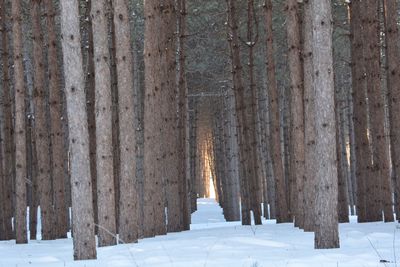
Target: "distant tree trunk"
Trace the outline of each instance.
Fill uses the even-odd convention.
[[[361,7],[362,3],[358,0],[353,0],[350,6],[350,18],[351,33],[352,67],[353,101],[354,116],[353,118],[354,124],[355,146],[356,170],[357,192],[357,210],[358,222],[366,222],[366,197],[367,199],[366,190],[367,182],[370,177],[371,159],[371,154],[369,146],[369,141],[367,135],[367,112],[366,91],[365,69],[365,64],[363,56],[363,46],[361,17]]]
[[[281,136],[280,131],[281,127],[280,125],[279,102],[278,91],[275,74],[274,50],[273,43],[272,14],[272,0],[266,0],[265,7],[265,23],[267,39],[266,47],[267,55],[267,80],[268,96],[270,115],[270,136],[271,140],[268,141],[271,149],[270,153],[272,161],[273,173],[275,177],[276,191],[278,195],[276,199],[277,205],[276,213],[277,222],[281,223],[290,221],[287,204],[286,197],[284,193],[284,183],[285,179],[282,159],[281,144],[280,140]]]
[[[49,92],[50,112],[51,126],[52,162],[53,185],[55,204],[55,213],[57,225],[56,237],[61,238],[67,238],[68,218],[68,211],[66,203],[65,190],[65,185],[64,164],[66,159],[64,151],[65,151],[63,124],[62,118],[63,116],[62,93],[59,62],[57,54],[58,50],[55,18],[56,14],[54,7],[53,0],[45,0],[44,4],[47,16],[46,24],[48,35],[48,63],[50,67],[48,76],[49,84]]]
[[[186,0],[177,0],[178,22],[178,32],[179,36],[178,41],[179,45],[178,50],[179,69],[178,74],[178,132],[179,130],[178,138],[179,146],[180,166],[181,175],[182,180],[180,182],[180,196],[181,210],[183,214],[182,217],[182,230],[190,230],[190,218],[188,196],[188,182],[190,173],[189,156],[189,133],[188,126],[189,128],[188,115],[188,99],[187,97],[188,93],[186,77],[186,35],[186,19],[187,13],[186,4]]]
[[[235,102],[238,132],[239,144],[239,157],[241,193],[242,223],[244,225],[251,225],[251,216],[250,212],[251,208],[251,201],[249,183],[250,185],[250,179],[248,171],[248,161],[251,160],[247,156],[244,150],[249,149],[246,144],[248,131],[244,131],[246,120],[244,94],[245,89],[243,83],[242,72],[243,72],[240,55],[240,51],[238,31],[238,24],[236,16],[236,11],[235,0],[227,0],[228,10],[228,25],[230,34],[228,40],[230,45],[232,65],[233,87]]]
[[[138,184],[136,174],[136,131],[135,127],[134,92],[134,83],[132,74],[133,68],[133,55],[131,49],[131,31],[129,21],[129,10],[127,1],[123,0],[116,0],[113,2],[114,14],[115,40],[117,74],[118,82],[119,132],[120,167],[119,212],[119,237],[123,242],[128,243],[136,242],[138,238],[138,222],[139,208],[137,188]]]
[[[290,209],[291,215],[296,217],[296,225],[301,225],[304,215],[300,214],[303,209],[302,202],[302,194],[304,171],[304,152],[305,154],[304,141],[303,90],[302,75],[301,52],[301,39],[299,21],[299,17],[298,4],[296,0],[288,0],[288,14],[287,25],[289,54],[288,54],[291,83],[291,98],[290,102],[291,108],[291,143],[291,175],[292,175],[297,188],[296,192],[291,192],[291,194],[297,195],[300,199],[290,198],[293,200]],[[296,216],[298,216],[300,220],[298,222]]]
[[[353,116],[354,118],[353,98],[353,94],[351,88],[347,93],[347,104],[349,111],[347,115],[349,134],[350,162],[350,170],[348,182],[349,195],[351,195],[351,214],[355,216],[356,210],[355,210],[357,199],[356,194],[357,196],[356,175],[356,168],[355,143],[355,136],[354,123]]]
[[[197,121],[196,102],[193,100],[188,104],[193,103],[192,105],[189,105],[190,127],[190,146],[191,152],[190,150],[191,166],[190,194],[191,208],[191,214],[197,210],[197,185],[196,181],[197,175],[199,171],[197,161],[198,163],[197,156]]]
[[[254,59],[255,46],[258,41],[258,20],[255,13],[254,0],[248,0],[247,14],[248,12],[247,20],[247,44],[249,52],[248,70],[249,80],[249,85],[244,92],[245,101],[246,123],[243,127],[245,127],[245,131],[248,131],[248,136],[247,138],[249,143],[247,146],[248,152],[247,156],[249,157],[247,175],[249,177],[250,185],[250,189],[251,209],[253,212],[254,221],[256,225],[262,224],[261,219],[262,214],[261,209],[261,185],[259,167],[259,154],[257,144],[257,115],[258,111],[257,102],[257,86],[255,78],[255,68]]]
[[[7,219],[5,215],[5,211],[4,206],[6,200],[5,195],[6,188],[5,185],[6,178],[4,175],[4,168],[3,170],[4,163],[3,152],[4,142],[3,135],[4,135],[3,131],[0,131],[0,240],[6,240],[6,233],[5,226]]]
[[[94,52],[95,86],[96,144],[97,187],[98,223],[99,224],[98,237],[99,246],[107,246],[116,244],[116,225],[115,202],[113,160],[112,131],[112,107],[111,88],[110,59],[108,47],[108,25],[106,4],[106,0],[92,1],[91,10]]]
[[[120,153],[119,146],[120,148],[119,137],[119,115],[118,92],[118,83],[117,72],[116,59],[115,36],[115,29],[113,21],[114,17],[113,6],[113,2],[108,0],[106,5],[108,22],[108,38],[110,61],[111,84],[112,112],[112,136],[113,158],[113,168],[115,195],[115,204],[117,232],[118,234],[119,218],[119,208],[120,192],[119,193],[120,184]],[[134,75],[132,71],[130,75]]]
[[[232,200],[231,198],[232,206],[232,221],[240,221],[240,201],[239,168],[237,138],[236,124],[235,117],[235,106],[234,98],[232,92],[229,92],[226,101],[226,110],[227,128],[228,134],[227,139],[229,150],[229,157],[228,161],[229,167],[228,179],[232,185]]]
[[[2,88],[3,86],[2,110],[4,119],[3,126],[4,136],[1,137],[4,139],[3,169],[4,168],[3,172],[4,178],[2,186],[4,191],[3,199],[4,219],[4,238],[7,240],[14,238],[14,235],[12,227],[13,207],[13,198],[12,200],[13,185],[15,180],[14,163],[14,159],[15,155],[13,146],[14,144],[13,118],[12,105],[13,101],[11,97],[9,67],[9,45],[8,41],[7,18],[6,5],[7,1],[3,0],[0,6],[1,10],[2,44],[2,67],[3,77]]]
[[[303,33],[304,37],[303,46],[303,69],[304,75],[303,79],[304,89],[304,107],[305,137],[305,160],[304,193],[304,230],[307,232],[314,231],[315,227],[315,190],[316,168],[315,164],[318,160],[315,152],[316,150],[316,138],[315,119],[316,113],[314,105],[315,99],[315,88],[313,82],[313,76],[314,70],[312,62],[313,56],[312,37],[313,39],[312,22],[312,15],[311,1],[304,2],[303,11]]]
[[[363,1],[362,8],[362,17],[364,44],[363,48],[366,67],[366,80],[367,88],[370,125],[369,131],[370,141],[372,144],[372,160],[373,164],[371,169],[372,175],[366,184],[367,196],[367,217],[368,221],[382,221],[382,209],[384,204],[391,206],[391,197],[389,183],[390,185],[389,154],[389,148],[385,136],[385,118],[384,101],[382,93],[380,74],[380,25],[378,9],[380,1],[372,0]],[[384,203],[381,201],[385,198],[389,198]],[[382,189],[386,190],[383,193]]]
[[[28,123],[30,128],[31,128],[30,132],[31,148],[31,157],[29,162],[31,170],[31,201],[29,209],[29,224],[30,240],[36,240],[37,236],[37,226],[38,220],[37,216],[38,208],[38,182],[37,175],[38,171],[37,158],[36,142],[33,128],[34,128],[33,118],[30,118]]]
[[[40,19],[41,16],[40,11],[41,0],[32,0],[31,7],[33,34],[34,76],[34,87],[33,92],[35,111],[35,133],[38,167],[38,188],[39,202],[41,214],[42,232],[42,240],[50,240],[55,239],[56,233],[53,231],[55,219],[54,215],[52,185],[50,153],[50,134],[47,121],[48,117],[45,84],[45,76],[43,46],[44,45]]]
[[[400,64],[399,66],[400,56],[399,29],[397,22],[398,18],[398,2],[388,0],[384,0],[385,22],[386,53],[387,75],[388,96],[390,125],[390,134],[392,161],[392,171],[395,176],[395,182],[394,189],[396,198],[395,203],[397,218],[400,222],[400,119],[397,117],[400,112],[400,106],[398,103],[400,100]],[[385,207],[384,211],[385,221],[393,221],[393,213],[391,207],[391,201],[390,203],[385,203],[384,207]],[[387,191],[382,194],[388,194]]]
[[[61,28],[63,37],[62,40],[67,108],[68,120],[71,179],[73,228],[74,259],[79,260],[96,258],[96,248],[94,231],[93,208],[90,170],[89,147],[89,141],[86,106],[86,99],[84,89],[84,78],[79,27],[79,6],[77,1],[69,0],[64,0],[60,2],[61,6]]]
[[[318,157],[316,163],[316,201],[315,220],[316,224],[315,231],[315,248],[319,249],[328,248],[339,248],[338,221],[337,209],[338,201],[338,192],[336,144],[334,90],[332,43],[332,25],[331,4],[329,0],[311,0],[313,33],[312,44],[313,57],[312,62],[314,71],[313,76],[313,83],[315,90],[315,115],[316,140],[315,152]]]
[[[344,131],[342,121],[343,115],[342,107],[340,101],[338,100],[339,96],[338,90],[336,90],[335,94],[336,128],[336,145],[337,161],[338,183],[338,204],[337,209],[338,215],[338,219],[340,223],[349,222],[349,217],[347,187],[347,175],[348,171],[344,164],[345,159],[347,161],[346,155],[346,151],[342,151],[346,147],[342,145],[345,141],[344,136]]]
[[[21,1],[12,1],[12,20],[13,24],[12,28],[13,36],[14,72],[15,112],[15,154],[15,215],[14,220],[15,224],[16,244],[27,243],[27,235],[26,212],[27,205],[26,198],[26,181],[27,177],[26,154],[26,139],[25,130],[26,132],[25,102],[26,88],[24,80],[23,57],[22,28],[22,24]]]

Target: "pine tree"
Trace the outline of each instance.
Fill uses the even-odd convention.
[[[134,100],[133,75],[132,77],[133,65],[133,57],[131,49],[131,30],[129,22],[129,10],[127,1],[123,0],[116,0],[113,2],[114,14],[115,40],[117,74],[118,82],[119,131],[120,153],[120,184],[119,191],[120,195],[119,204],[119,238],[125,242],[129,243],[136,242],[138,237],[138,222],[139,208],[137,188],[138,188],[136,173],[136,131],[134,123],[135,119]]]
[[[25,126],[26,122],[25,109],[25,101],[26,89],[24,80],[23,57],[22,28],[21,5],[21,1],[12,1],[12,18],[13,24],[12,28],[13,38],[14,70],[15,114],[15,164],[15,223],[16,243],[27,243],[27,237],[26,214],[27,210],[26,193],[27,168],[26,161],[26,143]]]
[[[73,243],[74,245],[74,259],[79,260],[96,258],[96,249],[94,229],[92,190],[90,171],[89,148],[89,140],[86,107],[86,99],[84,89],[84,74],[83,69],[79,25],[79,7],[77,1],[69,0],[64,0],[60,2],[61,4],[61,20],[62,42],[64,66],[65,84],[65,91],[66,95],[69,135],[70,170],[71,176],[72,217],[73,223],[72,228],[74,235]]]
[[[313,55],[312,59],[313,71],[313,85],[315,89],[315,98],[314,105],[315,117],[316,141],[315,152],[318,157],[316,163],[316,178],[315,229],[315,248],[339,248],[338,223],[337,205],[338,203],[338,187],[336,157],[336,144],[334,90],[332,43],[332,25],[331,4],[329,0],[312,0],[311,3],[313,32],[312,43],[312,47]]]

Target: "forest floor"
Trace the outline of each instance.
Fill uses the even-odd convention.
[[[98,248],[98,260],[74,262],[72,256],[72,239],[49,241],[31,241],[26,245],[15,245],[15,241],[0,242],[0,267],[117,267],[121,266],[142,267],[274,267],[303,267],[326,266],[338,267],[350,266],[354,267],[373,266],[400,266],[400,227],[398,223],[374,223],[356,224],[356,218],[352,217],[350,223],[340,225],[340,232],[341,248],[329,250],[313,250],[313,233],[306,233],[290,224],[276,224],[273,220],[263,221],[263,226],[241,226],[239,222],[225,222],[222,215],[222,210],[213,199],[198,199],[198,212],[193,213],[191,231],[170,234],[163,236],[141,240],[136,244],[121,245],[110,247]]]

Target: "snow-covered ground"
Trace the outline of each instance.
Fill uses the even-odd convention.
[[[214,200],[208,199],[199,199],[198,205],[199,210],[193,215],[191,231],[169,234],[165,236],[141,240],[136,244],[120,245],[98,249],[98,260],[74,262],[72,256],[72,240],[40,241],[31,241],[26,245],[15,245],[15,241],[0,242],[0,267],[90,267],[94,266],[109,267],[129,266],[136,267],[250,267],[294,266],[299,267],[329,266],[336,267],[350,266],[354,267],[373,266],[400,266],[400,227],[395,223],[378,223],[356,224],[353,217],[351,223],[340,225],[341,248],[330,250],[313,250],[313,234],[304,232],[296,228],[291,224],[275,224],[275,221],[264,221],[262,226],[241,226],[240,222],[228,223],[224,221],[221,210]]]

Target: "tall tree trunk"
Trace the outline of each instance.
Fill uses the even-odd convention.
[[[251,209],[253,213],[254,220],[256,225],[262,224],[261,219],[262,214],[261,211],[261,185],[259,167],[259,156],[257,144],[257,115],[258,111],[257,102],[257,86],[255,78],[254,50],[258,40],[258,20],[255,13],[254,0],[248,0],[248,4],[247,11],[248,15],[247,28],[247,44],[249,52],[248,72],[249,78],[249,85],[245,90],[244,94],[245,98],[246,125],[242,125],[248,133],[248,152],[246,153],[249,157],[247,174],[250,181],[250,185]]]
[[[372,160],[373,164],[371,169],[372,175],[367,181],[366,185],[367,201],[367,217],[368,221],[382,221],[382,208],[384,204],[391,206],[390,182],[390,175],[388,153],[389,148],[385,136],[385,118],[384,101],[381,87],[380,72],[380,25],[378,9],[379,9],[379,1],[373,0],[366,0],[362,6],[362,17],[364,44],[363,48],[366,67],[366,78],[368,101],[370,123],[369,124],[369,134],[372,145]],[[385,198],[389,198],[383,204],[382,200]],[[382,191],[382,185],[385,191]]]
[[[38,188],[39,202],[41,214],[42,232],[42,240],[51,240],[56,238],[56,233],[53,231],[54,221],[55,223],[53,202],[51,169],[50,152],[50,134],[47,121],[48,117],[45,84],[45,76],[43,46],[44,45],[40,19],[41,17],[40,10],[41,0],[32,0],[31,10],[33,33],[33,45],[34,67],[34,87],[33,92],[35,112],[35,133],[38,167]]]
[[[164,124],[161,130],[161,134],[163,142],[161,151],[165,157],[161,162],[164,169],[163,177],[165,178],[164,182],[166,186],[167,226],[168,232],[177,232],[183,230],[182,225],[182,215],[181,190],[183,175],[180,171],[182,169],[181,165],[186,163],[179,158],[179,144],[184,136],[179,136],[178,119],[177,109],[179,100],[177,98],[178,89],[176,63],[177,39],[176,33],[177,29],[177,18],[175,0],[168,0],[166,3],[157,5],[163,12],[160,18],[160,29],[163,33],[160,41],[164,51],[161,57],[161,63],[154,63],[160,65],[161,72],[159,72],[161,80],[160,87],[160,94],[163,98],[160,106],[161,118]]]
[[[313,76],[313,83],[315,90],[315,97],[314,106],[315,108],[316,148],[315,152],[318,157],[316,164],[316,206],[315,248],[319,249],[326,248],[339,248],[338,221],[337,209],[338,201],[338,187],[336,158],[336,144],[334,90],[332,43],[332,25],[331,4],[329,0],[311,0],[312,14],[312,23],[313,27],[312,50],[313,52],[312,63],[314,71]]]
[[[96,134],[95,111],[95,84],[94,61],[93,31],[92,30],[92,19],[90,15],[92,0],[86,1],[84,16],[83,14],[84,27],[81,28],[82,36],[85,36],[87,40],[82,37],[82,41],[87,42],[82,45],[87,48],[84,51],[83,56],[85,79],[85,86],[87,109],[87,113],[89,133],[89,141],[90,169],[92,185],[93,203],[94,214],[95,230],[96,234],[98,233],[98,229],[97,224],[98,224],[97,197],[97,181],[96,158]]]
[[[37,158],[36,141],[35,139],[33,118],[30,118],[28,122],[31,129],[30,131],[31,149],[31,158],[29,164],[30,164],[29,168],[31,168],[31,201],[29,209],[29,225],[30,239],[35,241],[37,237],[37,233],[38,215],[37,217],[38,209],[38,181],[37,177],[38,169]]]
[[[236,112],[238,132],[239,144],[240,180],[241,188],[242,225],[251,225],[251,217],[250,212],[251,208],[250,193],[250,180],[248,164],[249,159],[245,152],[246,149],[250,149],[245,142],[250,140],[246,138],[249,131],[244,131],[246,120],[244,94],[245,89],[243,83],[242,72],[243,72],[240,55],[240,49],[238,31],[238,24],[236,16],[236,9],[235,0],[227,0],[228,10],[228,25],[230,33],[228,39],[230,46],[232,65],[233,85],[233,89],[235,101]]]
[[[272,17],[272,0],[266,0],[265,7],[265,22],[267,39],[266,48],[267,57],[266,61],[267,67],[267,78],[268,96],[270,115],[270,136],[271,140],[269,142],[271,150],[270,154],[272,159],[273,173],[275,177],[276,191],[278,194],[276,201],[278,207],[276,211],[277,212],[276,217],[278,223],[290,221],[287,204],[286,197],[283,193],[284,183],[282,183],[285,179],[282,159],[281,144],[280,140],[281,136],[280,131],[281,127],[280,124],[279,103],[278,90],[275,75],[275,68],[274,55],[273,40]]]
[[[366,91],[365,69],[365,64],[363,56],[363,43],[361,23],[361,7],[362,3],[358,0],[353,0],[350,6],[350,13],[351,19],[350,21],[352,42],[351,46],[352,54],[352,73],[353,95],[353,103],[354,115],[353,119],[354,123],[355,147],[356,167],[357,195],[357,213],[359,222],[366,222],[366,208],[366,188],[368,180],[370,176],[371,160],[371,154],[369,146],[369,141],[367,135],[367,112]]]
[[[353,94],[351,88],[347,93],[347,106],[349,110],[347,115],[349,134],[349,138],[350,156],[349,154],[350,162],[350,169],[348,183],[349,195],[351,195],[351,214],[355,216],[356,210],[357,197],[356,174],[356,168],[357,162],[356,164],[355,145],[355,136],[354,123],[353,116],[354,118],[353,98]]]
[[[342,150],[346,148],[342,144],[345,142],[343,124],[342,122],[343,116],[342,117],[343,112],[341,102],[338,98],[339,98],[339,90],[335,90],[335,107],[336,123],[335,127],[336,133],[336,146],[337,160],[338,184],[338,204],[337,209],[338,215],[338,219],[340,223],[349,222],[349,212],[348,208],[349,206],[348,202],[347,187],[347,175],[348,171],[345,167],[348,165],[344,165],[344,161],[347,161],[346,152]]]
[[[47,16],[46,24],[48,33],[48,63],[50,67],[48,76],[49,84],[49,94],[50,110],[51,128],[52,162],[53,185],[55,203],[55,213],[57,225],[56,237],[63,238],[67,237],[68,219],[68,211],[66,203],[65,190],[65,181],[64,164],[66,159],[64,151],[65,151],[65,140],[62,117],[63,117],[62,93],[59,62],[57,54],[58,50],[57,35],[55,25],[56,25],[55,18],[56,14],[54,7],[53,0],[45,0],[44,4]]]
[[[315,163],[319,160],[316,155],[316,138],[315,119],[316,113],[314,105],[315,99],[315,87],[313,83],[313,74],[314,70],[312,62],[313,58],[313,53],[312,40],[313,36],[312,19],[313,13],[312,15],[311,1],[304,2],[303,11],[303,33],[304,37],[303,48],[303,71],[304,75],[303,79],[304,89],[304,102],[305,142],[305,160],[304,193],[304,230],[308,232],[315,230],[315,200],[316,168]]]
[[[60,2],[61,6],[61,28],[63,37],[62,41],[67,108],[68,120],[71,179],[73,226],[73,231],[74,259],[79,260],[96,258],[96,248],[94,230],[93,208],[92,195],[92,188],[90,172],[89,145],[89,141],[86,106],[86,99],[84,89],[84,78],[79,27],[79,6],[77,1],[69,0],[64,0]]]
[[[107,7],[106,0],[93,1],[91,8],[92,26],[93,34],[95,77],[95,95],[96,127],[96,145],[97,186],[98,222],[99,228],[98,233],[98,237],[99,246],[106,246],[116,244],[116,224],[115,201],[114,184],[112,130],[112,107],[111,88],[110,59],[108,47],[108,32]]]
[[[137,188],[138,186],[136,174],[136,133],[135,124],[134,95],[134,83],[132,74],[133,68],[133,56],[131,48],[131,31],[129,21],[129,10],[127,1],[123,0],[116,0],[113,2],[114,16],[115,38],[116,61],[118,84],[119,129],[120,159],[119,207],[119,237],[123,242],[128,243],[136,242],[138,238],[138,222],[139,208]]]
[[[291,107],[291,141],[290,143],[292,147],[291,152],[291,174],[297,187],[296,192],[291,192],[299,197],[298,201],[291,201],[293,202],[297,202],[298,206],[297,208],[295,203],[291,203],[290,211],[292,216],[298,216],[300,220],[295,225],[301,225],[303,215],[301,213],[303,209],[302,202],[302,194],[304,171],[304,155],[305,151],[304,146],[304,130],[303,91],[302,74],[301,53],[299,17],[298,4],[296,0],[288,0],[287,4],[288,14],[287,24],[288,40],[288,44],[289,50],[288,54],[290,75],[291,97],[290,101]]]
[[[168,0],[161,3],[155,0],[145,1],[144,10],[146,19],[145,30],[145,46],[144,50],[145,68],[145,85],[144,120],[145,129],[144,136],[144,216],[144,236],[151,236],[165,234],[166,230],[165,223],[165,206],[163,190],[163,184],[167,184],[168,212],[168,231],[177,230],[176,226],[179,221],[179,202],[174,202],[178,198],[177,167],[175,160],[177,157],[175,149],[176,145],[175,127],[176,119],[176,106],[175,95],[176,91],[175,68],[175,34],[176,17],[175,4],[173,0]]]
[[[3,83],[2,110],[4,119],[3,126],[4,136],[2,136],[4,140],[3,168],[4,168],[3,172],[4,178],[2,186],[4,195],[3,196],[4,202],[2,207],[4,210],[4,239],[12,239],[14,234],[12,228],[13,206],[12,191],[13,193],[13,185],[15,180],[14,163],[14,159],[15,155],[13,147],[14,143],[13,118],[12,107],[13,102],[11,97],[9,67],[9,49],[7,25],[7,18],[6,5],[7,1],[3,0],[1,4],[1,9],[2,45],[2,61]]]
[[[15,154],[15,216],[14,216],[16,239],[16,243],[27,243],[27,236],[26,213],[27,204],[26,199],[26,180],[27,176],[26,155],[26,143],[25,126],[26,122],[25,111],[25,102],[26,88],[24,80],[23,57],[22,28],[22,24],[21,1],[12,1],[12,20],[13,24],[12,28],[13,36],[14,72],[15,112]]]
[[[186,19],[187,13],[186,4],[186,0],[177,0],[178,22],[178,32],[179,36],[178,41],[179,44],[178,49],[179,70],[178,71],[178,130],[179,132],[178,137],[180,162],[180,177],[182,178],[180,182],[180,195],[181,211],[183,212],[182,219],[182,229],[186,230],[190,230],[190,218],[188,198],[188,181],[190,173],[189,156],[189,133],[188,126],[189,128],[188,115],[188,99],[187,97],[188,93],[186,77],[186,35]]]
[[[384,0],[385,22],[386,53],[387,75],[388,96],[390,125],[390,134],[392,163],[392,171],[395,176],[395,186],[394,184],[396,198],[395,203],[397,218],[400,222],[400,119],[397,117],[400,112],[400,106],[398,102],[400,99],[400,66],[399,64],[400,58],[399,28],[397,23],[398,17],[398,4],[396,1]],[[384,209],[385,221],[392,221],[393,215],[391,208],[391,201],[390,204],[390,209],[386,208]],[[383,207],[387,207],[387,202]]]

